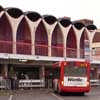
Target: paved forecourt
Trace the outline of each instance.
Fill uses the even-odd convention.
[[[85,96],[81,96],[72,94],[66,94],[60,95],[55,93],[51,90],[45,89],[40,89],[38,88],[39,89],[27,90],[22,90],[14,91],[8,95],[9,94],[2,95],[0,96],[0,100],[85,100],[83,99],[88,100],[100,100],[100,87],[93,87],[91,90],[91,92],[85,94]]]

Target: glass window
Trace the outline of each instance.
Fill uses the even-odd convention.
[[[87,75],[86,74],[86,67],[82,67],[72,66],[66,66],[68,67],[64,67],[64,75],[67,76],[79,76],[79,77]]]

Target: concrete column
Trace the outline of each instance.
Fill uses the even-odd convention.
[[[80,46],[77,42],[77,58],[80,58]]]
[[[38,26],[41,21],[41,18],[34,22],[32,22],[26,15],[25,17],[28,23],[30,29],[31,35],[32,48],[31,46],[32,50],[31,48],[31,54],[34,55],[35,55],[35,33]]]
[[[90,51],[90,62],[92,59],[92,44],[94,36],[96,32],[96,30],[90,32],[87,30],[88,34],[89,33],[89,37],[90,45],[89,43]]]
[[[63,56],[66,57],[66,37],[64,37],[64,47],[63,52]]]
[[[3,11],[1,13],[0,11],[0,16],[1,18],[4,13],[4,11]]]
[[[48,35],[48,55],[50,58],[51,54],[51,48],[52,50],[51,45],[51,35]]]
[[[40,78],[42,87],[45,87],[45,68],[43,64],[40,69]]]
[[[7,64],[3,64],[2,67],[2,75],[7,78],[8,76],[8,65]]]
[[[16,54],[16,35],[18,27],[18,26],[20,22],[24,16],[25,15],[22,15],[18,18],[17,19],[10,16],[9,15],[7,12],[5,12],[8,19],[10,23],[12,29],[13,41],[13,53]]]
[[[66,57],[66,42],[68,33],[71,27],[71,25],[67,26],[69,27],[63,27],[59,22],[59,25],[61,29],[63,36],[63,47],[64,45],[63,52],[63,57]]]
[[[80,30],[76,29],[73,25],[73,27],[76,37],[77,49],[77,58],[80,58],[81,54],[80,56],[80,41],[83,31],[84,31],[84,27]]]
[[[45,21],[43,18],[43,22],[46,28],[47,33],[48,37],[48,56],[51,57],[51,44],[52,38],[52,34],[54,30],[56,25],[57,25],[57,22],[53,23],[55,24],[50,25],[46,22]]]

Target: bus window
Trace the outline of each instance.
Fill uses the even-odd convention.
[[[72,66],[67,66],[69,67],[65,67],[64,70],[64,75],[67,76],[79,76],[77,77],[81,76],[79,77],[83,76],[86,76],[86,67],[82,67]]]

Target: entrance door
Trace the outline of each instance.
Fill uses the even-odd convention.
[[[45,87],[48,88],[52,88],[52,68],[45,68]]]

